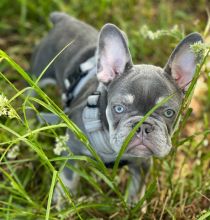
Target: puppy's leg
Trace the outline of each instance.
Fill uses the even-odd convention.
[[[132,203],[136,203],[139,199],[139,192],[143,185],[144,185],[144,181],[140,173],[140,171],[139,167],[133,166],[129,166],[130,176],[131,180],[128,187],[128,202],[132,204]]]
[[[135,203],[137,202],[144,196],[146,187],[146,180],[149,172],[150,162],[151,161],[144,161],[139,165],[129,165],[129,168],[131,176],[131,181],[129,185],[128,192],[128,202],[131,203]]]
[[[77,188],[79,179],[79,175],[75,172],[66,167],[65,167],[61,172],[59,176],[62,181],[64,185],[69,191],[70,193],[75,195],[77,192]],[[53,202],[58,210],[62,209],[63,205],[64,205],[64,201],[65,193],[60,183],[58,182],[56,185],[54,192],[53,198]],[[72,166],[72,161],[71,164]],[[75,163],[74,164],[75,166]]]

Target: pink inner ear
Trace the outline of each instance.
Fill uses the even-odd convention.
[[[114,77],[114,73],[112,70],[113,74],[107,73],[107,72],[103,70],[97,74],[97,76],[98,80],[104,83],[107,83],[111,81],[116,77]]]
[[[124,60],[122,63],[122,60],[117,58],[115,59],[112,58],[114,57],[106,56],[101,60],[102,67],[102,71],[97,74],[98,80],[104,83],[107,83],[111,81],[118,75],[122,73],[125,67]]]
[[[114,64],[113,65],[113,70],[115,73],[115,75],[122,74],[125,68],[125,66],[126,60],[116,59]]]
[[[176,66],[176,68],[175,66],[172,72],[172,76],[176,81],[179,87],[184,90],[186,91],[188,88],[191,81],[193,77],[194,69],[189,70],[185,69],[186,70],[181,69],[181,67],[180,66]]]
[[[105,50],[104,56],[105,57],[101,58],[101,69],[103,69],[99,72],[98,72],[97,76],[98,80],[104,83],[107,83],[111,81],[115,78],[115,73],[113,67],[112,61],[108,55],[107,55]]]
[[[192,79],[195,71],[196,66],[195,62],[195,58],[194,54],[190,51],[185,50],[184,53],[181,54],[177,56],[172,64],[172,76],[176,81],[179,87],[186,91],[187,90]]]
[[[105,43],[104,47],[100,56],[100,62],[101,68],[102,70],[97,73],[98,80],[104,83],[107,83],[111,81],[118,75],[122,74],[124,70],[125,66],[128,61],[128,57],[127,56],[125,47],[121,39],[111,35],[108,39],[104,39]]]

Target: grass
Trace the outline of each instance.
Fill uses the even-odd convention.
[[[0,219],[140,219],[210,219],[210,155],[209,151],[210,133],[210,87],[209,60],[207,56],[201,70],[198,68],[196,74],[183,105],[182,118],[179,128],[173,137],[173,150],[167,158],[161,160],[155,158],[149,178],[145,196],[133,207],[128,206],[125,201],[128,178],[126,174],[126,168],[119,170],[117,168],[119,160],[135,130],[144,121],[140,122],[124,143],[113,170],[106,169],[103,163],[86,138],[76,126],[69,120],[55,100],[37,86],[37,81],[31,79],[26,72],[29,66],[30,55],[34,46],[50,27],[48,16],[49,12],[56,10],[62,10],[88,22],[98,28],[107,22],[112,22],[118,25],[128,33],[131,50],[135,62],[151,63],[163,66],[166,62],[171,50],[183,35],[196,30],[205,36],[208,44],[209,22],[205,9],[208,4],[202,0],[196,1],[196,9],[192,0],[184,2],[156,1],[118,1],[79,1],[73,0],[69,1],[32,1],[22,0],[11,2],[2,0],[0,4],[0,28],[1,32],[0,41],[0,46],[3,50],[0,54],[0,91],[9,99],[8,108],[14,109],[18,116],[13,118],[0,117]],[[81,183],[76,197],[68,193],[64,186],[67,205],[66,209],[59,211],[52,206],[52,194],[56,181],[60,181],[59,172],[69,159],[80,162],[79,168],[70,167],[81,176]],[[53,152],[56,137],[60,137],[66,128],[71,129],[90,151],[95,159],[74,155],[70,151],[67,156],[56,156]],[[62,122],[57,125],[38,124],[36,120],[28,119],[25,109],[30,108],[38,115],[40,111],[36,109],[37,104],[60,117]],[[196,103],[187,110],[188,104],[195,86],[199,79],[203,80],[204,91],[200,90]],[[8,153],[16,146],[20,147],[13,159],[8,157]],[[140,210],[146,199],[148,208],[145,216]],[[39,95],[35,98],[27,95],[25,91],[34,91]],[[146,24],[149,35],[142,35],[142,30]],[[173,27],[177,24],[177,29],[173,33]],[[147,114],[152,113],[158,105]],[[148,37],[157,36],[153,39]]]

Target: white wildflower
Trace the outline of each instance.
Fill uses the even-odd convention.
[[[155,40],[160,38],[164,36],[170,36],[181,39],[182,38],[182,34],[179,30],[177,25],[174,25],[171,29],[165,30],[167,29],[163,29],[155,31],[151,31],[148,27],[147,25],[143,25],[140,30],[140,34],[146,39]]]
[[[16,112],[12,107],[8,112],[8,117],[11,118],[19,118],[19,117]]]
[[[208,147],[209,142],[208,139],[205,139],[203,142],[204,147]]]
[[[0,94],[0,107],[3,107],[8,104],[8,100],[4,95]]]
[[[0,116],[5,116],[11,118],[18,118],[19,120],[19,117],[17,113],[14,109],[9,103],[9,100],[2,94],[0,94]]]
[[[7,110],[8,100],[4,95],[0,94],[0,116],[5,115],[7,115],[8,109]]]
[[[12,148],[11,147],[7,153],[7,158],[9,159],[13,159],[17,158],[18,154],[19,156],[20,150],[19,145],[14,145]]]
[[[61,155],[61,153],[67,150],[67,148],[66,144],[69,139],[69,135],[67,134],[63,136],[60,136],[56,137],[55,144],[55,149],[54,147],[53,152],[57,155]]]
[[[192,50],[196,57],[197,61],[198,62],[200,63],[203,59],[208,51],[208,49],[207,45],[203,43],[200,41],[196,42],[194,44],[190,45],[191,50]]]

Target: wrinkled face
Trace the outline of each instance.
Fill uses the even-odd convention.
[[[131,156],[148,158],[153,155],[158,157],[162,157],[168,154],[171,148],[171,141],[170,136],[172,132],[172,128],[181,104],[182,99],[181,94],[172,84],[169,80],[164,77],[164,73],[162,69],[154,66],[144,65],[138,65],[140,66],[135,66],[124,75],[109,86],[108,93],[108,105],[106,111],[106,116],[109,124],[110,142],[115,152],[118,153],[124,141],[130,132],[134,127],[143,117],[151,109],[159,102],[176,91],[176,95],[150,115],[137,131],[135,135],[127,147],[126,154]]]
[[[108,24],[102,28],[100,32],[97,50],[97,79],[107,87],[108,95],[108,105],[106,111],[106,115],[109,126],[110,142],[114,151],[118,153],[125,139],[133,128],[142,118],[150,110],[159,102],[175,92],[175,95],[166,103],[160,107],[147,118],[138,130],[128,146],[125,154],[129,156],[148,158],[153,155],[160,157],[167,155],[171,148],[171,142],[170,137],[175,120],[183,97],[182,96],[189,86],[195,72],[196,64],[200,61],[191,49],[191,45],[198,42],[202,42],[201,36],[197,33],[193,33],[185,37],[176,47],[169,58],[167,63],[163,69],[150,65],[133,65],[131,55],[128,46],[126,35],[114,25]]]

